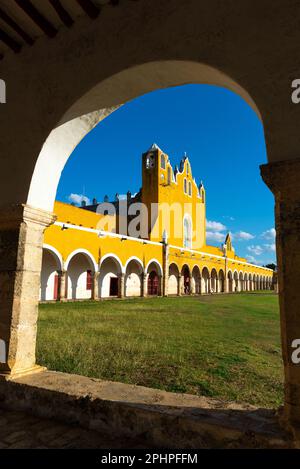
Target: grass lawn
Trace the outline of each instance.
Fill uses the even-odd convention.
[[[265,407],[275,407],[283,402],[283,376],[280,345],[278,297],[272,293],[241,294],[195,297],[112,300],[97,302],[75,302],[40,305],[38,329],[37,355],[38,363],[54,370],[141,385],[173,391],[217,397],[226,400],[242,401]]]

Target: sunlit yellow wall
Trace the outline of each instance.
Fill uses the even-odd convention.
[[[150,245],[146,245],[141,242],[128,239],[121,240],[120,238],[102,237],[98,238],[97,234],[70,228],[64,229],[61,226],[53,225],[46,229],[44,239],[44,243],[56,247],[65,262],[69,255],[77,249],[85,249],[91,253],[97,265],[101,258],[108,253],[112,253],[118,256],[122,264],[125,265],[127,260],[133,256],[137,257],[146,265],[152,258],[156,258],[161,264],[162,260],[162,246]],[[59,202],[55,202],[54,211],[58,218],[56,221],[74,224],[74,228],[80,225],[90,228],[96,229],[98,221],[101,216],[91,212]]]
[[[205,192],[202,186],[200,194],[196,183],[193,178],[191,166],[188,158],[185,158],[181,172],[180,171],[174,176],[172,166],[167,155],[158,149],[150,152],[153,163],[153,167],[147,167],[146,161],[149,156],[149,151],[143,155],[143,160],[142,173],[143,177],[142,200],[144,204],[148,207],[148,213],[151,209],[151,204],[158,203],[159,210],[152,223],[149,238],[154,241],[161,241],[165,229],[167,231],[169,244],[183,247],[183,220],[185,213],[191,216],[193,233],[192,242],[192,249],[201,249],[205,244],[206,223],[205,204]],[[184,180],[186,180],[187,193],[184,192]],[[162,167],[162,158],[165,158],[165,168]],[[191,188],[191,195],[189,195],[189,184]]]

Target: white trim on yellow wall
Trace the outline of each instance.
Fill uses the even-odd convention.
[[[56,256],[57,256],[58,260],[60,264],[60,270],[62,270],[64,265],[64,262],[62,257],[58,250],[51,245],[44,243],[43,245],[43,249],[45,249],[51,252]]]
[[[159,246],[162,246],[162,242],[157,242],[146,240],[141,238],[137,238],[119,234],[106,231],[99,230],[85,227],[56,221],[53,225],[59,226],[63,228],[74,229],[78,230],[97,234],[98,237],[105,236],[130,240],[141,243]],[[232,262],[238,265],[245,265],[249,267],[260,269],[266,271],[266,270],[273,273],[273,270],[268,268],[249,263],[235,259],[231,259],[227,257],[217,255],[201,251],[197,251],[192,249],[181,247],[173,245],[169,245],[169,247],[178,250],[193,253],[207,257],[215,258],[224,260],[227,259],[228,262]]]

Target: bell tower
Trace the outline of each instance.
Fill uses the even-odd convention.
[[[142,216],[143,223],[147,223],[148,229],[147,231],[148,235],[149,239],[153,222],[153,216],[155,219],[155,214],[152,213],[152,221],[151,218],[151,204],[157,204],[159,201],[159,181],[160,161],[160,157],[163,152],[162,152],[158,146],[154,143],[147,152],[143,153],[142,158],[142,203],[146,206],[148,213],[148,217],[144,220]]]

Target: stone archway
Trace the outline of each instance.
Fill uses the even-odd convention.
[[[132,259],[128,261],[125,267],[125,296],[131,297],[136,296],[141,296],[142,294],[143,278],[143,274],[144,270],[141,261],[137,259]]]
[[[234,291],[234,284],[233,275],[231,271],[229,269],[227,276],[228,288],[228,292],[231,293]]]
[[[182,286],[182,291],[181,293],[185,295],[189,295],[191,292],[191,275],[189,267],[186,265],[184,265],[181,270]]]
[[[235,292],[235,293],[239,291],[239,275],[237,271],[234,271],[233,276],[233,292]]]
[[[157,260],[153,260],[148,263],[148,264],[146,268],[147,284],[147,295],[150,296],[160,296],[162,293],[162,270],[160,265]]]
[[[124,284],[122,283],[122,279],[123,271],[121,263],[115,256],[108,254],[101,260],[100,267],[100,272],[98,281],[98,285],[99,295],[101,298],[116,297],[122,296],[124,292]]]
[[[192,273],[192,293],[197,294],[201,294],[201,275],[199,266],[195,265],[193,268]]]
[[[223,293],[225,292],[225,275],[223,270],[221,268],[218,274],[219,284],[218,292]]]
[[[214,293],[218,293],[219,289],[218,279],[218,275],[216,269],[213,268],[211,272],[211,292]]]
[[[205,293],[206,294],[210,293],[210,276],[209,271],[207,267],[205,267],[202,269],[201,280],[201,293]]]
[[[169,266],[168,288],[168,294],[171,295],[178,295],[179,291],[179,270],[177,264],[173,263],[172,262]]]
[[[95,272],[94,264],[92,258],[84,252],[78,252],[73,255],[69,260],[66,266],[67,276],[67,284],[66,288],[67,294],[67,299],[91,299],[93,294],[93,280]]]
[[[243,272],[240,272],[238,278],[238,290],[239,292],[243,292],[244,290],[244,277]]]
[[[62,267],[62,261],[60,256],[50,247],[43,246],[42,266],[41,271],[40,294],[40,301],[58,300],[60,297],[60,282]]]
[[[199,1],[191,0],[188,9],[185,4],[171,0],[153,8],[151,2],[138,2],[133,13],[126,3],[121,13],[107,13],[103,22],[101,16],[83,32],[81,24],[76,24],[69,32],[64,31],[51,41],[39,40],[30,51],[25,47],[21,54],[9,56],[1,70],[1,75],[13,90],[12,99],[6,103],[6,117],[0,129],[2,164],[0,191],[2,204],[0,215],[3,248],[2,273],[15,272],[1,289],[0,296],[3,312],[1,322],[1,339],[5,343],[6,360],[1,366],[1,371],[8,374],[32,369],[35,364],[36,308],[39,292],[38,278],[40,273],[42,237],[43,231],[54,219],[51,202],[55,196],[55,183],[65,162],[66,155],[77,145],[80,127],[83,135],[99,121],[99,115],[92,115],[100,108],[104,112],[148,91],[184,83],[207,83],[225,87],[239,94],[255,109],[259,108],[263,116],[269,163],[262,168],[262,176],[276,197],[276,217],[278,268],[283,354],[285,366],[285,415],[289,422],[300,425],[300,387],[300,369],[291,362],[291,343],[300,336],[300,321],[297,321],[300,301],[297,287],[300,283],[298,226],[300,199],[299,123],[298,110],[287,97],[287,81],[293,78],[295,69],[293,55],[285,53],[300,42],[294,3],[273,12],[271,21],[267,21],[269,5],[254,5],[255,14],[249,15],[249,9],[235,6],[211,2],[203,2],[203,14],[199,16]],[[56,134],[54,150],[60,148],[58,160],[47,139],[54,129],[61,129]],[[49,191],[46,184],[41,204],[38,197],[48,170]],[[26,305],[15,300],[19,290],[27,300]],[[226,22],[227,27],[221,29],[219,34],[207,34]],[[44,144],[46,166],[38,157]],[[209,49],[209,65],[200,62],[199,57],[206,57]],[[71,137],[67,143],[61,140],[62,130]],[[260,50],[264,50],[265,62],[257,60]],[[148,16],[150,24],[146,26],[139,19]],[[108,33],[115,28],[120,32],[115,38]],[[260,34],[253,37],[253,30],[259,30]],[[30,66],[24,66],[30,54]],[[27,93],[23,92],[23,83],[27,84]],[[235,39],[238,30],[241,41]],[[184,59],[179,67],[178,57]],[[205,32],[200,35],[194,32],[200,30]],[[284,25],[288,25],[289,35]]]

